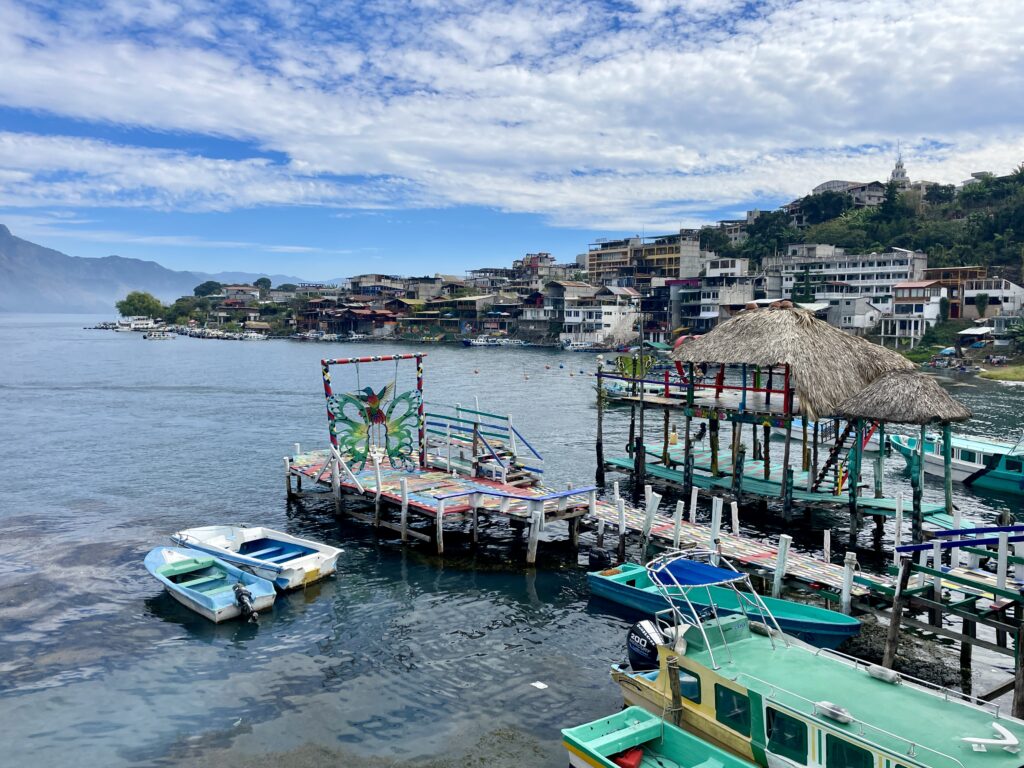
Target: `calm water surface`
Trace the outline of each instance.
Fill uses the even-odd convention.
[[[359,525],[337,520],[326,498],[285,504],[281,460],[296,441],[320,448],[326,440],[319,357],[426,350],[426,400],[472,404],[509,413],[545,457],[551,482],[585,484],[593,478],[594,412],[590,356],[549,351],[194,340],[149,343],[141,335],[82,330],[98,318],[0,315],[0,525],[0,720],[5,734],[0,765],[231,765],[394,764],[431,757],[431,765],[469,765],[469,754],[483,754],[487,765],[563,766],[557,729],[613,712],[621,702],[607,675],[608,663],[620,659],[628,620],[607,605],[589,602],[579,557],[558,541],[543,543],[537,570],[523,568],[523,542],[498,524],[475,553],[464,536],[447,537],[443,562],[422,546],[404,547]],[[212,625],[169,599],[142,567],[143,554],[182,527],[233,521],[257,522],[336,543],[346,549],[337,578],[279,599],[258,625]],[[970,378],[951,390],[977,412],[970,431],[1010,438],[1024,426],[1023,390]],[[335,389],[384,385],[397,376],[392,365],[335,372]],[[957,489],[957,501],[973,519],[992,519],[1011,502]],[[798,533],[797,546],[815,552],[824,526],[843,528],[843,516],[818,515],[814,531]],[[777,532],[780,522],[744,512],[744,529],[757,535]],[[608,445],[622,443],[629,411],[610,412]],[[908,488],[902,458],[887,462],[886,483]],[[401,365],[397,374],[398,390],[413,387],[412,365]],[[930,483],[927,496],[941,499],[941,487]]]

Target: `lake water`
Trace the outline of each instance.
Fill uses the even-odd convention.
[[[594,474],[594,400],[591,356],[557,351],[196,340],[151,343],[134,334],[82,330],[94,317],[0,315],[0,525],[0,719],[4,733],[0,765],[389,765],[565,765],[558,730],[617,710],[622,700],[608,678],[608,664],[621,658],[628,620],[607,605],[590,603],[579,558],[561,541],[542,542],[536,570],[523,567],[522,543],[506,529],[491,530],[475,553],[464,536],[447,536],[443,562],[423,545],[406,547],[359,524],[336,520],[328,498],[285,503],[281,459],[295,443],[321,448],[327,441],[319,358],[426,350],[426,400],[472,404],[509,414],[544,456],[551,483],[590,483]],[[236,521],[256,522],[336,543],[345,549],[337,578],[282,598],[257,624],[212,625],[169,599],[141,565],[145,553],[182,527]],[[969,431],[1014,438],[1024,425],[1023,390],[971,378],[951,390],[977,413]],[[336,370],[335,391],[396,381],[400,391],[415,384],[412,364],[380,365]],[[956,489],[957,502],[971,519],[991,520],[1011,502]],[[842,514],[816,516],[816,531],[796,534],[796,546],[812,551],[820,546],[822,525],[846,530]],[[606,451],[624,442],[629,411],[609,411]],[[772,535],[782,522],[744,511],[745,531]],[[887,462],[886,484],[908,488],[902,458]],[[941,486],[930,481],[926,497],[941,499]]]

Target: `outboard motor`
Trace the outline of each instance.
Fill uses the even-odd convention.
[[[611,567],[612,563],[612,557],[608,551],[601,549],[591,549],[589,553],[589,570],[593,571],[598,570],[603,570]]]
[[[236,582],[233,588],[236,604],[239,606],[242,616],[253,622],[258,621],[259,615],[253,608],[252,595],[241,582]]]
[[[627,636],[627,644],[628,658],[631,669],[636,672],[659,669],[658,646],[666,641],[663,635],[653,620],[643,620],[634,624],[630,629]]]

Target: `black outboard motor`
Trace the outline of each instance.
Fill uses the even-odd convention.
[[[253,622],[258,621],[259,615],[253,608],[252,595],[241,582],[236,582],[233,588],[236,604],[239,606],[242,616]]]
[[[589,570],[593,571],[598,570],[602,570],[610,568],[612,564],[612,557],[608,551],[601,549],[591,549],[589,553]]]
[[[659,669],[658,650],[657,645],[666,642],[663,635],[653,620],[643,620],[634,624],[630,629],[627,636],[627,647],[629,664],[633,671],[647,671]]]

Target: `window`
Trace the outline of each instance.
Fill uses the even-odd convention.
[[[700,677],[694,673],[688,670],[680,668],[679,672],[680,676],[681,690],[681,695],[689,700],[699,704],[701,701],[701,694]]]
[[[745,736],[750,736],[750,705],[747,696],[716,683],[715,688],[715,697],[716,719],[721,723]]]
[[[972,451],[964,450],[960,450],[960,459],[965,462],[970,463],[977,463],[976,454]]]
[[[874,756],[868,751],[862,748],[831,734],[826,734],[826,765],[830,768],[836,767],[849,768],[874,768],[875,763]]]
[[[1024,468],[1024,465],[1021,460],[1011,459],[1007,458],[1005,462],[1006,471],[1014,473],[1021,473]]]
[[[769,751],[803,765],[807,765],[808,743],[808,732],[806,724],[802,721],[769,706],[766,711],[766,725],[767,747]]]

